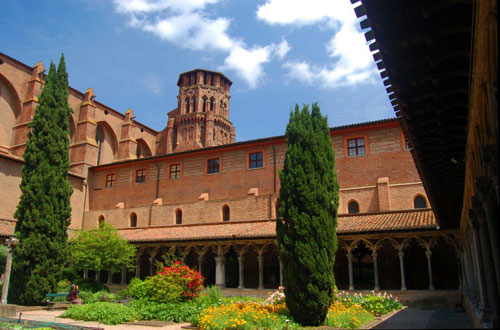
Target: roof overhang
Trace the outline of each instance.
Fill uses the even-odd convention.
[[[412,150],[412,154],[438,222],[443,229],[455,228],[459,225],[464,192],[465,172],[464,160],[466,147],[471,53],[471,40],[473,33],[473,0],[410,1],[396,0],[361,0],[362,4],[355,8],[356,16],[365,18],[361,23],[367,41],[372,41],[370,48],[397,116]],[[351,0],[354,4],[360,0]]]

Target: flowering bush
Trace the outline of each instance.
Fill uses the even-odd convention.
[[[159,276],[168,277],[172,279],[174,283],[178,284],[183,290],[182,296],[184,300],[190,300],[194,298],[199,296],[202,288],[203,288],[204,277],[197,271],[190,268],[186,265],[182,265],[180,261],[176,261],[172,266],[168,267],[163,267],[162,271],[158,273],[155,277]]]
[[[266,298],[265,301],[272,304],[276,305],[280,304],[285,303],[285,299],[284,288],[283,286],[279,286],[277,290]]]
[[[194,325],[198,326],[201,330],[228,330],[232,329],[236,330],[265,329],[283,329],[287,327],[287,316],[283,314],[287,308],[283,305],[261,304],[256,302],[246,301],[248,302],[233,302],[229,304],[217,306],[211,306],[201,311],[199,316]],[[299,326],[292,322],[289,322],[289,329],[297,328]]]
[[[358,304],[353,304],[349,306],[339,301],[335,301],[330,307],[327,314],[326,323],[329,326],[341,328],[353,329],[358,328],[362,324],[374,319],[373,315]]]
[[[172,266],[163,268],[153,276],[147,278],[143,281],[134,278],[129,285],[128,289],[130,295],[136,299],[145,299],[161,303],[171,303],[190,300],[199,296],[203,285],[204,278],[196,271],[181,263],[177,260]]]
[[[382,315],[392,311],[401,309],[403,307],[401,303],[399,303],[397,297],[393,297],[392,295],[385,292],[376,294],[373,290],[371,295],[355,294],[351,296],[346,293],[340,293],[336,295],[337,301],[341,302],[345,306],[349,307],[353,305],[358,305],[362,307],[369,312],[376,316]]]

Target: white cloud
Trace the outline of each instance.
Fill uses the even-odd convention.
[[[270,60],[273,49],[273,46],[268,46],[264,47],[256,47],[250,50],[240,47],[233,48],[229,55],[225,60],[223,66],[221,66],[220,70],[229,69],[235,70],[239,76],[247,82],[250,88],[255,88],[263,77],[263,72],[262,65]]]
[[[306,1],[302,0],[268,0],[267,3],[258,7],[257,14],[258,18],[265,21],[270,24],[279,24],[286,25],[290,24],[303,25],[313,24],[326,19],[340,17],[346,14],[346,9],[344,4],[337,0],[310,0]]]
[[[375,81],[376,70],[368,47],[362,33],[358,28],[357,21],[353,8],[349,0],[270,0],[258,8],[256,17],[272,25],[276,24],[297,26],[313,24],[324,22],[326,27],[333,31],[333,36],[325,46],[327,52],[332,61],[322,66],[315,66],[303,61],[288,61],[283,66],[288,72],[288,77],[308,85],[317,84],[323,87],[331,88],[362,83],[370,83]]]
[[[160,78],[157,74],[153,73],[151,73],[142,79],[143,84],[156,95],[161,95],[163,91],[163,88],[162,83]]]
[[[230,36],[228,31],[231,23],[230,19],[222,17],[212,18],[207,13],[206,6],[217,2],[220,0],[113,0],[117,12],[129,15],[128,26],[152,33],[161,39],[174,44],[179,47],[198,51],[205,50],[227,53],[222,68],[232,70],[239,76],[247,82],[250,88],[255,88],[262,79],[264,71],[262,66],[273,58],[282,60],[291,48],[287,41],[283,40],[277,45],[273,43],[267,46],[257,46],[249,47],[240,39]]]
[[[282,60],[285,56],[291,49],[290,45],[289,44],[286,40],[283,40],[280,44],[276,45],[275,49],[275,53],[280,60]]]

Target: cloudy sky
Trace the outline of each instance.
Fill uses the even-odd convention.
[[[224,0],[24,0],[2,2],[0,13],[0,51],[30,66],[41,60],[47,69],[51,60],[58,62],[61,52],[65,54],[71,86],[81,91],[92,87],[99,101],[121,112],[132,107],[137,120],[156,130],[164,129],[167,121],[166,113],[176,108],[178,89],[176,82],[180,73],[199,68],[222,72],[234,82],[231,88],[230,119],[236,128],[237,141],[253,139],[284,134],[290,111],[296,103],[300,105],[318,102],[323,113],[328,115],[330,127],[394,117],[394,114],[349,0],[262,0],[256,1]]]

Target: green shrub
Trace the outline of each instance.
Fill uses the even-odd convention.
[[[126,305],[106,302],[97,302],[95,303],[80,305],[70,305],[69,308],[59,317],[88,321],[97,321],[104,324],[111,325],[119,324],[131,321],[137,320],[138,316],[135,311],[135,310]]]
[[[78,297],[82,300],[84,304],[89,304],[94,303],[98,301],[94,295],[94,293],[89,291],[80,291],[80,294],[79,292]]]
[[[200,310],[195,302],[173,303],[160,303],[141,299],[143,300],[134,300],[129,305],[136,313],[141,320],[149,320],[153,319],[158,320],[172,322],[189,322],[200,313]]]
[[[138,278],[133,278],[130,282],[128,286],[128,292],[130,296],[136,299],[143,299],[148,297],[148,288],[145,283],[145,281],[143,281]]]
[[[109,288],[108,288],[103,284],[102,283],[91,278],[86,278],[82,279],[78,279],[74,281],[74,284],[79,286],[79,290],[82,291],[89,291],[95,293],[95,292],[104,291],[108,291],[109,293]]]
[[[170,267],[164,267],[162,271],[151,277],[147,277],[144,281],[134,278],[128,286],[128,292],[134,299],[146,299],[161,303],[170,303],[191,300],[199,296],[204,278],[196,271],[191,269],[185,265],[181,265],[178,260]]]
[[[384,295],[370,295],[364,296],[361,306],[366,310],[376,316],[379,316],[395,310],[398,310],[402,308],[402,304],[399,303],[396,299],[392,299],[392,297],[388,296],[384,292]]]

